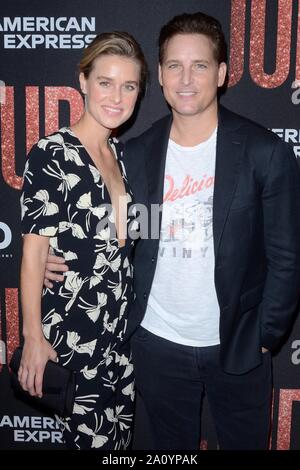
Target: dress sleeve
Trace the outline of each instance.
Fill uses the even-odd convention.
[[[64,204],[60,187],[60,182],[56,173],[49,171],[49,163],[51,163],[53,156],[51,150],[41,147],[36,144],[31,150],[27,158],[24,171],[24,179],[21,198],[21,217],[22,221],[21,226],[23,234],[31,233],[51,237],[55,236],[58,232],[60,217]]]

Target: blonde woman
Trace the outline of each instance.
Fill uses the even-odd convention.
[[[147,70],[143,53],[133,37],[124,32],[102,33],[84,50],[80,66],[80,86],[85,98],[85,110],[80,120],[70,128],[66,127],[51,135],[40,140],[31,150],[25,167],[22,199],[22,231],[24,236],[21,278],[24,347],[19,374],[20,383],[32,396],[41,396],[43,374],[46,363],[50,358],[77,372],[76,398],[72,416],[65,419],[57,417],[63,426],[65,442],[68,448],[87,449],[125,449],[130,443],[134,395],[131,357],[127,344],[123,344],[123,336],[126,328],[128,308],[132,294],[131,252],[133,245],[132,239],[126,236],[128,227],[133,218],[127,211],[132,197],[123,162],[121,145],[111,136],[112,130],[117,128],[131,116],[145,82]],[[68,261],[69,271],[65,274],[63,283],[57,283],[41,292],[49,247]]]

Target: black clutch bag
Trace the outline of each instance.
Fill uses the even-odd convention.
[[[18,372],[22,355],[22,348],[18,347],[14,352],[9,365],[11,372],[11,381],[14,391],[21,395],[32,403],[35,403],[44,407],[62,417],[66,417],[72,414],[75,396],[76,373],[51,360],[48,361],[45,368],[43,378],[43,394],[42,398],[37,397],[33,397],[27,392],[23,390],[18,380]]]

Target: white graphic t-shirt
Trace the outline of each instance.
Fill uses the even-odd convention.
[[[194,147],[183,147],[169,140],[166,162],[162,219],[157,266],[145,316],[142,322],[142,326],[156,335],[177,343],[192,346],[207,346],[219,344],[219,307],[214,286],[214,268],[215,264],[212,227],[213,198],[216,152],[216,142],[217,128],[208,140]]]

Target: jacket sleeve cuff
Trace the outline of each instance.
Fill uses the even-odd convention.
[[[280,345],[282,341],[281,337],[279,337],[279,338],[271,334],[267,331],[263,329],[262,328],[261,335],[261,346],[269,350],[269,351],[273,351],[277,349]]]

